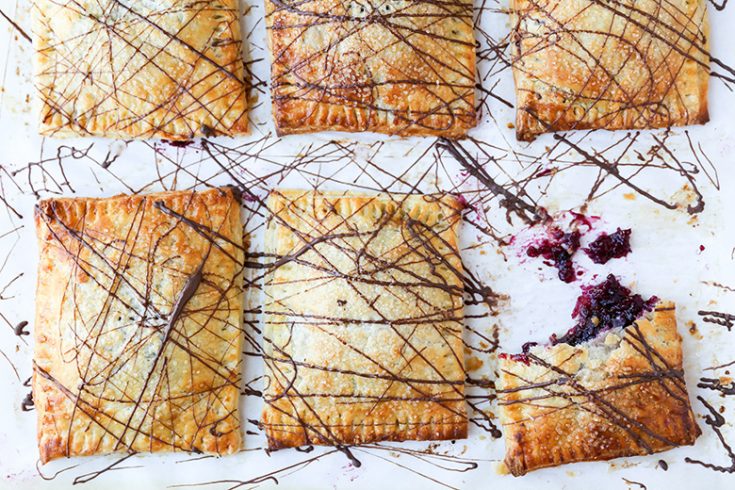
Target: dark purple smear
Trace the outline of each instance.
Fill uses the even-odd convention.
[[[604,232],[597,238],[589,244],[588,248],[583,249],[593,262],[597,264],[604,264],[614,258],[620,258],[625,256],[631,252],[630,239],[631,233],[631,229],[622,229],[618,228],[614,233],[608,234]]]
[[[534,244],[529,245],[526,250],[527,255],[534,258],[540,256],[544,258],[546,264],[555,267],[558,271],[558,277],[563,281],[567,283],[573,282],[576,278],[576,272],[572,258],[574,254],[580,247],[580,243],[581,233],[577,230],[566,232],[557,227],[554,227],[549,230],[549,236]]]
[[[615,276],[611,274],[601,284],[582,287],[583,293],[579,296],[571,317],[577,319],[577,324],[564,335],[558,338],[554,334],[550,339],[552,345],[563,343],[571,345],[577,345],[587,341],[610,329],[629,326],[646,312],[652,311],[659,298],[654,296],[645,301],[639,294],[632,294],[629,289],[621,285]]]
[[[538,342],[528,342],[522,345],[522,354],[511,354],[503,353],[499,354],[499,359],[509,359],[516,362],[522,362],[527,365],[531,364],[530,363],[530,359],[528,353],[531,347],[538,345]]]

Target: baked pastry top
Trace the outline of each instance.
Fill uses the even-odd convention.
[[[540,133],[577,129],[646,129],[704,123],[708,121],[707,94],[709,71],[709,36],[705,0],[674,0],[664,3],[660,0],[633,0],[591,2],[587,0],[511,0],[513,67],[517,101],[516,129],[518,140],[531,141]]]
[[[673,303],[659,303],[653,312],[628,327],[611,330],[590,341],[576,345],[561,343],[551,346],[532,346],[528,353],[514,356],[502,355],[499,361],[500,376],[498,381],[500,416],[504,429],[506,445],[505,463],[513,475],[519,476],[536,469],[572,462],[606,460],[618,457],[650,454],[682,445],[692,445],[700,433],[690,406],[683,373],[681,339],[676,329],[675,310]]]
[[[271,75],[274,119],[279,134],[302,133],[326,130],[358,132],[369,131],[401,135],[439,135],[454,138],[461,137],[476,124],[475,97],[475,43],[473,29],[473,5],[471,0],[457,0],[439,3],[422,0],[311,0],[297,2],[290,0],[267,0],[267,25],[272,57]]]
[[[37,206],[35,218],[40,252],[36,305],[33,394],[38,417],[38,443],[42,462],[65,456],[100,454],[121,451],[185,451],[224,454],[238,451],[241,439],[238,413],[240,370],[243,253],[239,203],[230,188],[199,192],[183,191],[99,199],[85,198],[42,200]]]
[[[140,2],[121,2],[114,0],[34,0],[33,5],[33,36],[36,53],[34,82],[41,103],[40,130],[43,135],[62,137],[94,135],[117,138],[160,138],[184,140],[200,136],[247,134],[247,89],[244,79],[238,5],[236,0],[205,1],[155,0]]]
[[[265,407],[261,418],[271,449],[314,444],[338,446],[384,440],[458,439],[466,437],[467,419],[464,399],[463,304],[462,266],[456,243],[461,205],[451,196],[373,194],[287,190],[272,191],[268,201],[270,216],[266,232],[266,251],[272,262],[266,280],[264,311],[264,356],[266,364]]]

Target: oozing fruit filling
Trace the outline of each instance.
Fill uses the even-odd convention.
[[[578,298],[571,317],[578,321],[567,333],[560,337],[554,334],[548,339],[551,345],[563,343],[571,345],[577,345],[595,338],[602,333],[611,329],[626,327],[632,324],[647,312],[652,311],[659,298],[654,296],[645,301],[640,294],[632,294],[631,290],[621,285],[616,277],[610,273],[604,281],[595,285],[583,286],[582,293]],[[528,355],[531,347],[538,345],[532,341],[523,345],[522,354],[500,354],[500,358],[507,358],[527,364],[531,361]]]
[[[588,341],[603,332],[613,328],[629,326],[646,312],[652,311],[658,299],[654,296],[645,301],[640,294],[632,294],[629,289],[621,285],[615,276],[611,274],[601,284],[582,287],[583,293],[578,298],[571,317],[577,319],[577,324],[564,335],[558,338],[554,335],[550,338],[552,344],[565,343],[573,345]]]
[[[603,233],[583,250],[595,264],[604,264],[614,258],[620,258],[625,256],[631,252],[630,239],[631,233],[631,229],[618,229],[612,234]]]
[[[577,230],[570,232],[564,232],[559,227],[555,227],[549,230],[549,237],[543,239],[538,243],[527,247],[526,254],[530,257],[543,257],[548,265],[551,265],[558,269],[558,277],[563,281],[567,283],[574,281],[576,277],[576,273],[572,259],[573,254],[580,248],[580,241],[581,233]]]

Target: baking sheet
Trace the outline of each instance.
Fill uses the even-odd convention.
[[[711,121],[707,126],[643,132],[577,132],[541,137],[532,144],[518,144],[508,123],[514,120],[512,80],[507,61],[508,23],[504,3],[476,2],[482,122],[468,140],[454,144],[430,138],[392,139],[377,135],[324,134],[276,138],[270,115],[267,57],[262,3],[243,3],[246,58],[253,74],[252,135],[247,138],[218,138],[180,148],[157,142],[127,142],[98,139],[54,140],[36,135],[31,78],[28,1],[0,0],[0,247],[0,448],[0,488],[65,488],[74,483],[89,488],[239,487],[320,488],[373,488],[379,485],[395,488],[534,488],[544,486],[575,488],[678,488],[693,484],[712,489],[735,487],[735,475],[706,465],[732,468],[735,458],[725,445],[735,446],[735,395],[717,389],[716,379],[727,388],[735,359],[735,332],[726,315],[735,313],[735,227],[728,212],[735,204],[735,156],[733,26],[735,5],[710,3],[713,62],[710,96]],[[468,308],[467,356],[483,360],[481,367],[469,373],[471,429],[467,441],[378,444],[353,449],[362,466],[355,468],[343,454],[328,448],[266,452],[264,436],[256,424],[263,403],[257,396],[242,395],[244,450],[235,456],[217,458],[183,454],[94,457],[56,461],[40,468],[35,441],[35,413],[20,409],[29,389],[23,384],[32,373],[30,337],[13,334],[16,324],[33,319],[36,251],[32,220],[34,202],[42,196],[103,196],[121,193],[209,187],[233,183],[253,193],[243,209],[254,252],[262,249],[262,213],[260,200],[274,187],[286,187],[462,193],[470,204],[461,232],[463,262],[492,300]],[[676,301],[680,333],[684,338],[686,380],[703,434],[696,445],[650,456],[571,465],[538,471],[518,479],[497,472],[504,450],[502,439],[492,437],[497,407],[486,381],[494,379],[496,349],[518,350],[523,343],[568,330],[579,286],[612,271],[641,293]],[[579,259],[584,272],[580,282],[565,285],[554,277],[554,270],[522,258],[516,246],[499,246],[527,227],[527,215],[542,206],[554,214],[571,208],[602,217],[600,228],[632,227],[634,254],[601,267]],[[245,335],[257,341],[260,278],[250,273]],[[245,348],[243,359],[244,386],[258,389],[263,366],[256,349]],[[469,157],[459,160],[452,155],[459,149]],[[668,463],[668,472],[659,467],[659,459]],[[725,418],[722,424],[706,406]]]

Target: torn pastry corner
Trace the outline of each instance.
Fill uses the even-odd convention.
[[[501,354],[499,361],[500,376],[498,381],[500,416],[506,443],[505,463],[513,475],[520,476],[532,470],[574,462],[607,460],[620,457],[650,454],[693,443],[701,433],[691,409],[683,373],[681,337],[676,330],[675,306],[673,302],[659,301],[653,310],[626,327],[601,331],[595,337],[574,345],[563,343],[545,346],[535,345],[516,355]]]

